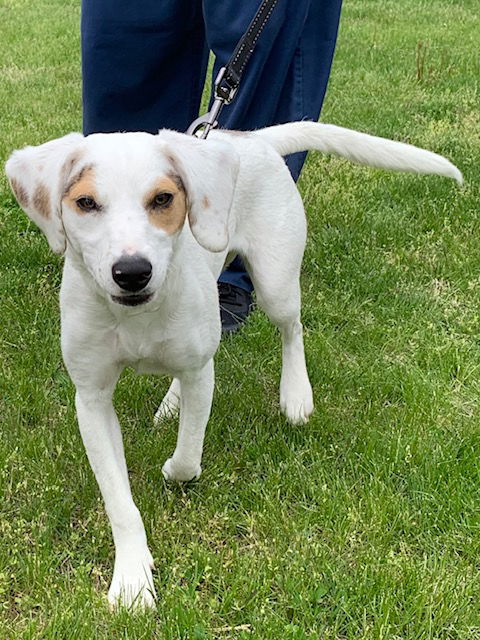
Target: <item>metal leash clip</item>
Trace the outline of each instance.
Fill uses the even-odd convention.
[[[211,108],[207,113],[194,120],[185,133],[204,139],[205,139],[210,131],[218,126],[218,117],[224,105],[230,103],[233,99],[238,89],[238,85],[232,88],[228,83],[221,84],[226,72],[226,68],[222,67],[219,72],[215,81],[215,98]]]

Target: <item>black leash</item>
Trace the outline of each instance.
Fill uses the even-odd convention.
[[[201,138],[206,138],[210,130],[218,126],[218,117],[224,105],[232,102],[238,90],[244,70],[254,50],[258,40],[278,0],[263,0],[247,30],[238,43],[231,57],[226,66],[221,68],[215,81],[214,100],[210,111],[196,119],[189,127],[186,133]]]

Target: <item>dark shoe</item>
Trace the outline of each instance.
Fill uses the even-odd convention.
[[[230,284],[219,281],[218,285],[222,330],[223,333],[232,333],[238,331],[242,326],[253,307],[252,296],[250,292]]]

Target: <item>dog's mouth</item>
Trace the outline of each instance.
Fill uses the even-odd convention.
[[[135,294],[123,295],[119,296],[111,295],[111,299],[116,303],[126,306],[136,306],[144,304],[151,300],[154,294],[150,293],[144,293],[142,294]]]

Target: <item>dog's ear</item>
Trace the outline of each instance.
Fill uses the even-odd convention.
[[[234,148],[226,142],[212,139],[204,140],[182,134],[162,131],[159,137],[169,142],[165,149],[165,154],[175,172],[179,175],[186,191],[189,222],[191,230],[198,243],[206,249],[213,252],[223,251],[228,246],[228,220],[234,193],[239,166],[239,158]]]
[[[12,189],[20,206],[45,234],[52,250],[59,254],[65,253],[66,241],[61,218],[61,199],[66,178],[75,161],[74,154],[84,137],[78,133],[74,133],[35,147],[30,146],[13,152],[6,164],[5,170]]]

